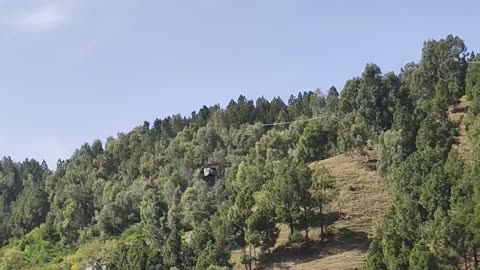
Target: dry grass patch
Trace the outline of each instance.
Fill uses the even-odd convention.
[[[471,143],[470,139],[467,135],[467,128],[466,126],[468,121],[467,112],[471,102],[467,100],[466,96],[463,96],[458,104],[449,107],[448,112],[448,116],[449,120],[457,126],[458,135],[455,138],[455,143],[453,146],[458,152],[460,156],[465,160],[471,159]]]
[[[340,228],[346,228],[370,233],[372,229],[372,223],[373,219],[382,214],[387,209],[389,200],[386,182],[375,170],[369,169],[369,163],[363,155],[348,156],[340,155],[326,160],[320,161],[327,169],[335,180],[339,191],[339,195],[333,205],[333,210],[342,214],[342,219],[336,222],[335,227]],[[370,156],[375,156],[375,153],[370,153]]]
[[[318,162],[327,168],[334,179],[339,193],[337,198],[328,210],[333,213],[340,213],[340,217],[328,230],[329,234],[323,241],[319,241],[319,228],[312,228],[310,232],[312,241],[309,247],[302,247],[295,250],[287,245],[289,230],[287,225],[281,225],[279,239],[271,255],[262,257],[261,269],[318,269],[341,270],[361,267],[365,259],[369,243],[368,236],[373,230],[373,223],[377,218],[382,216],[389,205],[389,197],[386,182],[372,167],[372,160],[377,156],[375,151],[369,151],[370,162],[365,155],[358,154],[350,156],[340,155]],[[312,164],[313,168],[319,164]],[[243,269],[239,267],[235,269]]]

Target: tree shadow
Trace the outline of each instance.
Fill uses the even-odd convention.
[[[328,227],[332,225],[343,217],[343,214],[339,212],[329,212],[322,215],[321,215],[317,213],[311,217],[310,221],[311,227],[320,227],[323,220],[324,227]]]
[[[468,109],[468,107],[458,107],[456,106],[451,109],[451,113],[466,113]]]
[[[274,264],[277,269],[279,263],[290,262],[296,264],[314,261],[324,257],[349,251],[356,250],[363,252],[367,251],[370,242],[367,233],[362,231],[354,231],[344,228],[334,234],[332,233],[327,234],[322,240],[310,241],[296,246],[288,243],[277,248],[272,253],[265,253],[260,256],[259,264],[257,266],[258,269],[263,269],[272,267]]]
[[[310,223],[309,224],[309,228],[320,228],[320,227],[323,221],[324,227],[326,229],[338,221],[345,215],[339,212],[329,212],[322,215],[318,213],[311,215],[309,219]],[[305,227],[304,228],[304,224],[298,224],[298,223],[294,225],[294,228],[299,231],[303,231]]]

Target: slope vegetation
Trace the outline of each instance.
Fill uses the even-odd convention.
[[[449,120],[457,126],[457,130],[458,134],[455,138],[455,143],[453,147],[457,149],[461,157],[466,160],[471,158],[471,149],[472,149],[470,140],[467,134],[466,126],[467,124],[468,118],[466,117],[468,109],[471,103],[468,101],[466,96],[461,98],[459,103],[454,105],[450,106],[448,112],[448,116]]]
[[[388,189],[385,180],[377,172],[374,166],[376,151],[369,151],[369,162],[366,155],[355,154],[351,156],[339,155],[319,162],[328,169],[334,179],[339,193],[330,210],[332,223],[327,230],[327,237],[320,241],[320,228],[313,228],[311,235],[313,240],[310,247],[296,248],[288,247],[288,227],[282,225],[277,245],[273,251],[260,257],[259,268],[268,269],[325,269],[333,270],[350,269],[360,267],[365,259],[369,243],[368,236],[372,231],[375,220],[380,217],[388,207],[389,203]],[[236,264],[236,269],[243,269],[242,264]]]

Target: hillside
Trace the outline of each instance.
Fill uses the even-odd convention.
[[[480,188],[478,181],[480,162],[472,158],[479,156],[480,116],[480,65],[469,65],[465,45],[461,39],[450,35],[446,39],[425,41],[420,64],[407,64],[399,74],[385,73],[375,64],[367,64],[361,75],[346,82],[341,94],[332,86],[327,93],[310,91],[292,95],[285,103],[281,98],[249,100],[242,95],[223,108],[218,105],[204,106],[189,117],[176,115],[154,120],[152,125],[147,121],[127,133],[81,145],[68,160],[60,160],[55,171],[50,170],[46,163],[28,159],[17,163],[7,156],[0,161],[0,270],[26,269],[47,270],[82,269],[94,263],[106,263],[111,270],[138,269],[247,269],[343,269],[362,268],[370,270],[423,269],[457,269],[460,264],[478,266],[479,231]]]
[[[336,218],[329,228],[331,235],[323,241],[319,241],[319,228],[314,228],[312,236],[313,245],[308,252],[293,250],[288,250],[288,226],[280,225],[280,235],[279,240],[271,255],[264,255],[261,259],[259,265],[261,269],[299,269],[340,270],[361,268],[366,258],[369,241],[368,237],[372,232],[376,220],[382,217],[390,203],[387,180],[381,177],[376,170],[376,162],[378,155],[377,150],[369,150],[368,154],[369,162],[367,156],[356,153],[347,156],[343,154],[313,163],[313,167],[318,163],[323,164],[335,180],[335,184],[339,191],[339,197],[332,203],[331,212],[336,213],[341,213],[340,218]],[[448,108],[448,118],[456,127],[457,135],[453,146],[466,161],[471,157],[471,143],[466,130],[466,116],[470,103],[465,95],[458,102]],[[235,269],[244,269],[243,265],[236,263]]]
[[[388,189],[385,181],[371,165],[373,161],[367,162],[366,156],[358,154],[350,155],[340,155],[314,163],[310,166],[314,167],[319,163],[325,166],[333,178],[339,194],[329,209],[333,223],[328,228],[329,233],[324,240],[320,242],[320,228],[314,227],[311,231],[312,243],[308,250],[295,249],[288,246],[288,227],[284,225],[279,225],[280,233],[276,246],[272,250],[272,254],[264,254],[260,256],[258,266],[262,269],[320,269],[341,270],[361,267],[366,257],[369,241],[367,236],[371,233],[376,219],[380,218],[389,205]],[[243,265],[239,263],[239,250],[233,258],[235,264],[234,269],[244,269]],[[376,151],[368,151],[371,159],[376,158]]]

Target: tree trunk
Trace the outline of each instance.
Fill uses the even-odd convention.
[[[252,270],[252,248],[250,242],[249,245],[249,270]]]
[[[257,268],[257,257],[256,248],[254,247],[253,249],[254,253],[254,257],[255,259],[254,260],[254,265],[256,270]]]
[[[244,258],[248,257],[247,256],[247,254],[244,246],[243,251],[243,257],[244,257],[243,261],[245,269],[246,270],[250,270],[248,266],[248,260]]]
[[[286,203],[286,208],[288,217],[287,217],[290,229],[290,235],[293,235],[294,231],[293,222],[293,220],[291,212],[291,203],[289,202]]]
[[[471,248],[473,249],[473,255],[474,265],[474,269],[478,269],[478,264],[479,264],[478,260],[476,247]]]
[[[309,236],[308,234],[309,230],[308,217],[307,208],[307,204],[305,200],[304,203],[304,220],[305,232],[305,236],[307,243],[309,240]]]
[[[321,201],[319,205],[320,223],[320,229],[321,227],[320,235],[320,239],[323,240],[324,234],[324,222],[322,202]]]
[[[338,221],[340,221],[342,217],[341,214],[342,216],[342,207],[341,200],[338,200],[337,206],[338,210],[337,215],[338,213],[337,217]]]
[[[290,217],[289,220],[290,234],[291,235],[293,235],[294,231],[293,219]]]
[[[464,264],[465,270],[468,270],[468,261],[467,254],[465,251],[463,256],[464,258]]]

